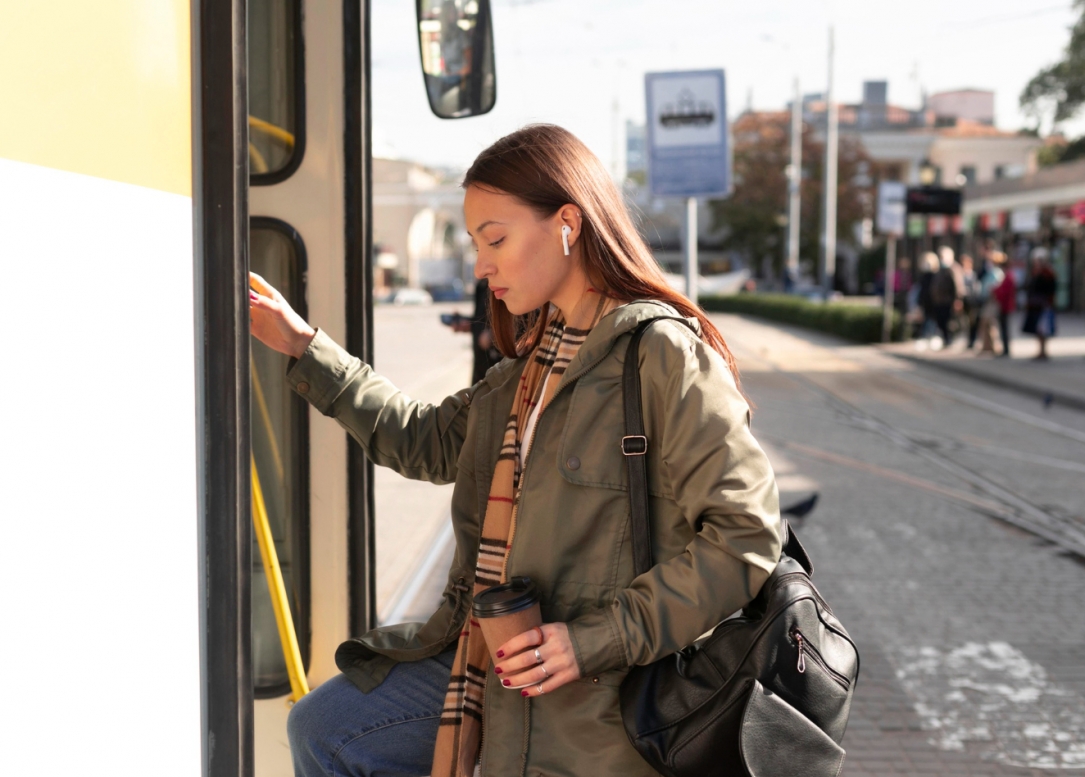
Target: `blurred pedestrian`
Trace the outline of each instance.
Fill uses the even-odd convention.
[[[469,322],[455,326],[457,331],[470,332],[472,338],[473,362],[472,386],[482,380],[489,369],[499,363],[503,357],[495,345],[490,327],[489,314],[490,295],[487,279],[477,281],[475,288],[475,310]]]
[[[962,314],[968,333],[967,348],[972,349],[977,337],[981,304],[979,275],[975,268],[973,258],[967,254],[961,254],[959,264],[963,290],[962,303]]]
[[[944,246],[939,249],[938,261],[940,265],[931,283],[931,300],[934,319],[941,334],[941,344],[932,343],[932,348],[948,347],[952,342],[954,328],[954,317],[961,312],[963,306],[964,288],[963,274],[951,248]]]
[[[1007,258],[1004,253],[995,251],[991,254],[993,263],[1003,271],[1003,280],[992,290],[992,295],[998,306],[998,315],[1000,335],[1002,343],[1002,351],[1001,356],[1008,358],[1010,354],[1010,334],[1009,319],[1016,309],[1017,285],[1014,273],[1007,263]]]
[[[936,327],[932,294],[933,283],[939,268],[939,260],[937,254],[930,252],[925,252],[920,259],[920,274],[917,282],[914,287],[914,302],[911,308],[910,316],[918,324],[917,347],[921,349],[928,347],[930,339]]]
[[[1047,360],[1046,343],[1048,339],[1056,334],[1055,299],[1057,288],[1057,280],[1050,263],[1047,249],[1042,247],[1032,249],[1030,275],[1026,285],[1026,315],[1022,332],[1035,335],[1039,342],[1040,350],[1034,360]]]
[[[897,268],[894,272],[894,307],[898,310],[903,318],[908,312],[908,301],[912,287],[913,278],[912,277],[910,258],[905,257],[899,260]]]
[[[994,354],[994,332],[996,321],[1000,320],[1001,305],[996,297],[995,292],[1004,281],[1005,274],[1002,267],[1006,260],[1005,255],[999,252],[987,252],[984,266],[977,280],[977,301],[979,308],[976,331],[971,337],[972,342],[979,335],[981,347],[977,355]]]

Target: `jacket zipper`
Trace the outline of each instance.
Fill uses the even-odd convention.
[[[526,772],[528,757],[531,719],[531,698],[524,698],[524,726],[523,751],[521,757],[521,766],[520,777],[526,777]]]
[[[797,663],[796,668],[799,673],[805,673],[807,656],[833,679],[847,690],[850,686],[849,681],[829,666],[818,650],[811,645],[797,627],[793,627],[790,634],[797,647]]]
[[[476,764],[479,775],[483,774],[485,734],[485,719],[487,711],[487,706],[484,702],[483,706],[482,719],[480,723],[480,735],[479,752]]]

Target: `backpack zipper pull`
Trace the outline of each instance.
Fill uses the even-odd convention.
[[[798,652],[797,671],[800,673],[805,673],[805,663],[804,640],[802,633],[796,629],[794,632],[794,637],[798,647]]]

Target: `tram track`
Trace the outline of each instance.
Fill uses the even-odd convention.
[[[777,352],[770,343],[757,348],[740,346],[742,360],[751,359],[818,396],[840,422],[880,436],[904,453],[923,460],[969,487],[970,491],[933,484],[922,484],[909,474],[897,473],[826,450],[786,441],[770,441],[797,454],[909,482],[1042,538],[1079,558],[1085,559],[1085,522],[1079,515],[1059,514],[1033,501],[1006,484],[1004,475],[990,476],[961,462],[958,449],[978,446],[940,432],[941,441],[932,444],[930,435],[907,430],[862,408],[824,381],[816,380],[817,375],[838,373],[869,374],[872,368],[882,369],[896,381],[927,397],[936,394],[954,403],[1080,444],[1085,445],[1085,432],[1041,418],[897,368],[906,362],[876,351],[853,355],[836,348],[812,345],[819,356],[814,360],[788,342]],[[1041,466],[1055,464],[1065,471],[1084,472],[1081,462],[1056,460],[1015,450],[1009,457]],[[838,370],[825,369],[833,361],[838,361]],[[811,369],[803,370],[804,361]]]
[[[1057,515],[979,472],[958,462],[938,449],[923,445],[898,428],[860,408],[835,391],[801,374],[785,373],[795,382],[820,395],[839,413],[854,424],[880,435],[905,452],[914,455],[955,476],[994,501],[980,508],[984,513],[1037,535],[1085,559],[1085,527],[1069,517]]]

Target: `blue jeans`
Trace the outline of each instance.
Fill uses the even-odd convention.
[[[366,695],[344,676],[338,675],[301,699],[290,712],[287,726],[296,777],[422,777],[430,774],[435,741],[455,653],[454,644],[451,649],[432,658],[396,665],[382,684]]]

